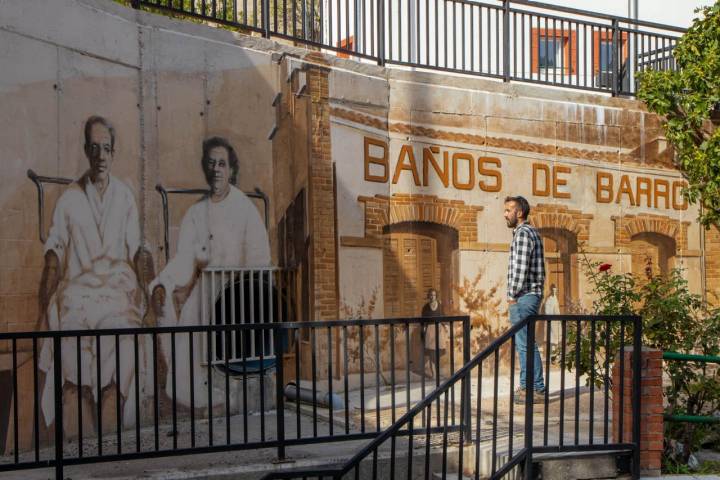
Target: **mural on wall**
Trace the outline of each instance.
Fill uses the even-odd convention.
[[[186,326],[199,324],[202,305],[211,302],[225,285],[218,284],[213,292],[208,287],[203,295],[198,272],[206,267],[237,268],[267,267],[271,265],[270,249],[267,231],[256,207],[246,195],[236,187],[239,171],[239,160],[235,149],[225,138],[213,137],[203,141],[201,167],[210,190],[184,214],[181,224],[176,254],[149,287],[160,326]],[[206,378],[196,374],[194,378],[195,385],[178,381],[175,394],[179,404],[190,407],[192,387],[195,395],[194,404],[196,408],[207,407]],[[176,378],[190,378],[190,363],[183,361],[176,363]],[[188,342],[176,342],[176,357],[182,359],[190,358]],[[171,365],[169,337],[162,336],[166,365]],[[200,373],[203,360],[197,353],[194,357],[194,371]],[[199,335],[194,338],[194,352],[201,352],[203,340]],[[168,369],[166,387],[171,396],[171,373]],[[222,403],[222,396],[217,394],[215,398],[218,403]],[[176,299],[185,295],[186,299],[181,304]]]
[[[116,142],[115,130],[109,120],[99,116],[91,116],[84,124],[84,150],[90,168],[63,192],[54,208],[52,223],[44,247],[45,262],[39,291],[40,313],[39,330],[92,330],[112,328],[139,327],[143,325],[142,296],[148,276],[152,277],[152,260],[149,252],[142,247],[138,211],[133,193],[123,181],[112,175]],[[85,423],[91,423],[94,402],[102,402],[108,412],[115,406],[118,383],[124,420],[131,423],[135,418],[135,403],[126,400],[135,396],[134,368],[121,369],[119,379],[115,367],[115,345],[112,338],[104,337],[101,341],[99,359],[95,337],[82,337],[80,344],[80,367],[83,371],[77,372],[77,345],[74,339],[64,339],[62,344],[63,380],[67,386],[64,401],[69,405],[77,405],[78,395],[84,404]],[[38,367],[47,375],[40,404],[48,427],[54,420],[54,405],[52,378],[52,343],[46,340],[41,351]],[[130,358],[133,353],[134,345],[131,337],[125,336],[118,342],[122,358]],[[99,363],[101,367],[100,385],[93,369]],[[73,429],[76,425],[66,423],[68,429]],[[143,347],[140,354],[144,359],[145,351]],[[96,398],[99,390],[103,398]]]

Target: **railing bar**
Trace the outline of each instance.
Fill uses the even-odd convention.
[[[443,30],[444,34],[444,39],[443,43],[444,51],[444,65],[447,69],[448,65],[448,25],[447,4],[446,0],[443,4],[443,20],[444,26]]]
[[[102,408],[103,400],[102,391],[101,360],[102,356],[101,349],[101,339],[100,335],[95,335],[96,345],[96,377],[97,419],[98,443],[97,449],[98,451],[98,456],[102,456],[102,448],[103,444],[102,439],[103,434],[102,425]]]
[[[619,443],[623,443],[624,439],[624,420],[625,414],[624,415],[625,402],[624,400],[625,386],[625,324],[621,319],[620,326],[620,373],[619,377],[621,383],[620,387],[619,404],[620,406],[619,411],[621,412],[619,416]]]
[[[439,35],[440,37],[439,28],[439,15],[438,0],[435,0],[434,18],[435,22],[435,66],[439,68]]]
[[[252,270],[248,272],[249,282],[249,286],[250,306],[249,313],[250,317],[249,322],[250,324],[255,325],[256,323],[255,312],[255,276]],[[250,335],[250,357],[253,358],[257,357],[256,339],[257,331],[253,331]]]
[[[575,324],[575,333],[576,331],[575,339],[575,445],[580,444],[580,337],[582,333],[581,330],[582,326],[579,319]]]
[[[333,376],[332,361],[333,355],[332,336],[331,327],[327,327],[327,331],[328,353],[329,351],[328,360],[328,387],[329,397],[331,400],[329,403],[329,416],[330,420],[329,425],[329,432],[331,436],[333,435],[334,423],[334,405],[332,401],[332,392]],[[339,343],[335,348],[340,348]],[[340,367],[338,364],[337,366],[338,370]],[[347,391],[347,385],[346,387],[346,393]],[[347,404],[346,406],[346,412],[347,410]]]
[[[514,420],[515,390],[515,364],[516,342],[515,335],[511,339],[510,364],[510,390],[509,413],[509,419],[508,448],[509,458],[512,459],[513,455]]]
[[[450,339],[449,351],[450,357],[450,367],[451,375],[455,373],[455,365],[454,358],[455,360],[454,335],[454,324],[451,322],[449,322],[448,327],[450,331],[449,339]],[[453,426],[455,423],[455,407],[454,409],[455,401],[455,384],[451,388],[451,402],[453,406],[451,415],[451,419]]]
[[[439,388],[440,382],[440,365],[439,342],[440,333],[439,330],[439,324],[438,320],[434,320],[435,338],[435,350],[434,354],[435,360],[435,377],[436,389]],[[438,428],[440,426],[441,418],[440,416],[441,412],[440,398],[438,395],[436,406],[437,404],[437,415],[436,420]]]
[[[427,416],[428,420],[426,424],[425,433],[425,444],[424,467],[424,479],[430,479],[430,455],[431,433],[431,427],[432,407],[432,403],[427,404]],[[373,478],[377,478],[375,475]]]
[[[479,72],[482,73],[483,71],[483,44],[482,40],[483,36],[483,7],[480,5],[478,15],[478,38],[479,68]]]
[[[83,428],[82,421],[83,417],[82,406],[82,370],[81,347],[81,337],[76,335],[76,366],[78,375],[77,382],[77,396],[78,418],[78,458],[83,458]],[[13,400],[17,403],[17,397]],[[137,360],[136,362],[136,371],[137,369]],[[137,401],[136,403],[136,411],[137,409]],[[136,389],[136,395],[137,393],[137,387]]]
[[[500,44],[501,46],[500,39],[500,11],[496,9],[495,12],[495,27],[496,55],[496,72],[500,75]]]
[[[427,355],[426,344],[427,324],[423,323],[420,327],[421,344],[422,358],[421,366],[419,367],[420,371],[421,381],[421,397],[424,398],[426,397],[426,372],[425,374],[426,364],[428,359]],[[426,418],[425,415],[425,411],[423,408],[422,413],[422,425],[425,426],[425,421],[430,422],[430,417]]]
[[[412,480],[413,476],[412,474],[413,466],[413,447],[414,425],[414,418],[409,422],[408,429],[408,449],[407,458],[407,480]],[[462,463],[459,464],[462,465]]]
[[[310,338],[311,342],[311,355],[312,389],[313,403],[312,407],[313,429],[313,436],[317,438],[317,392],[316,361],[316,331],[314,327],[311,327],[311,334]],[[333,422],[329,421],[330,435],[332,435],[332,430]],[[330,411],[329,418],[332,419],[332,402],[330,402]],[[332,357],[332,353],[329,356],[329,371],[331,365]]]
[[[508,12],[508,14],[511,14],[513,19],[512,26],[513,24],[512,32],[512,36],[508,36],[508,38],[511,38],[513,43],[513,55],[512,53],[513,61],[513,69],[512,74],[517,76],[517,46],[516,42],[517,28],[517,14],[513,12]],[[524,50],[524,45],[525,44],[521,45],[521,50]]]
[[[596,346],[596,325],[594,319],[591,323],[590,341],[591,339],[590,360],[590,383],[589,418],[589,444],[594,444],[594,404],[595,382],[595,368]]]
[[[361,433],[365,433],[365,384],[364,380],[365,374],[365,363],[364,350],[365,346],[364,329],[362,325],[358,325],[359,333],[359,352],[360,374],[360,413]]]
[[[208,426],[209,430],[208,437],[208,442],[209,446],[212,446],[214,441],[213,426],[213,406],[212,395],[213,391],[212,380],[212,346],[213,344],[211,335],[208,333],[206,336],[206,346],[207,350],[206,354],[207,358],[207,399],[208,421]],[[214,271],[211,274],[211,298],[214,298],[215,294],[215,290]],[[214,305],[211,305],[212,324],[215,324],[215,312]]]
[[[253,335],[251,331],[247,332],[241,329],[240,335],[242,350],[242,386],[243,408],[243,441],[247,444],[249,440],[248,423],[248,411],[247,407],[248,397],[248,388],[247,383],[248,379],[247,370],[247,350],[245,347],[248,342],[246,338],[248,334]],[[241,298],[242,311],[244,311],[244,304],[242,300],[242,293]],[[244,281],[241,285],[241,293],[244,289]]]
[[[259,375],[260,395],[260,428],[261,442],[265,441],[266,428],[265,409],[266,411],[265,402],[265,363],[264,356],[265,358],[264,328],[261,332],[261,344],[259,354],[259,359],[260,371]],[[262,293],[261,291],[260,302],[262,306]],[[260,286],[262,286],[262,277]]]
[[[611,324],[609,320],[605,322],[605,356],[604,391],[604,416],[603,433],[604,443],[607,444],[609,435],[609,393],[610,373],[609,364]]]
[[[559,444],[560,446],[564,445],[564,426],[565,392],[566,345],[567,341],[567,327],[565,321],[561,321],[561,358],[560,363],[561,367],[560,372],[560,396],[559,419]]]
[[[120,354],[119,335],[115,335],[115,375],[116,411],[116,432],[117,450],[118,456],[122,451],[122,426],[121,403],[120,380],[121,376],[120,367]]]
[[[492,460],[491,473],[494,475],[497,469],[497,423],[498,401],[498,385],[499,363],[499,350],[494,350],[493,397],[493,415],[492,438]],[[528,376],[532,373],[528,372]]]
[[[478,371],[477,375],[476,410],[476,427],[475,450],[475,480],[479,480],[480,466],[480,448],[482,428],[482,376],[483,378],[482,371],[483,366],[482,361],[477,365]]]
[[[470,5],[470,70],[474,72],[474,56],[475,58],[474,51],[475,40],[474,31],[474,14],[475,6]]]
[[[333,43],[333,4],[332,0],[327,0],[328,8],[328,31],[329,37],[327,41],[332,47]],[[338,40],[337,48],[341,46]],[[321,2],[321,4],[325,2]]]
[[[12,351],[13,393],[13,448],[14,462],[15,464],[19,463],[19,437],[18,428],[19,424],[18,403],[18,377],[17,354],[17,341],[14,337],[11,342],[12,346]],[[80,441],[80,449],[79,447],[80,457],[82,454],[82,444]],[[79,368],[77,372],[81,372]]]
[[[449,391],[446,390],[444,393],[444,401],[443,424],[443,430],[442,459],[442,479],[445,480],[447,476],[447,458],[448,436],[448,409]]]
[[[188,332],[189,365],[189,373],[190,381],[189,385],[190,401],[190,413],[191,443],[191,447],[195,448],[195,403],[194,392],[195,388],[194,369],[194,346],[193,331]]]
[[[237,323],[237,319],[235,307],[236,300],[235,289],[235,272],[231,269],[229,272],[230,277],[229,281],[230,295],[230,321],[225,324],[236,325]],[[237,330],[233,329],[225,333],[229,336],[230,342],[228,349],[230,353],[226,352],[226,357],[229,356],[234,359],[238,358],[237,343]]]
[[[525,78],[525,47],[524,49],[525,41],[525,13],[521,13],[521,46],[522,44],[521,53],[521,78]]]
[[[465,413],[466,403],[466,394],[465,396],[466,389],[470,388],[467,381],[469,376],[462,378],[461,382],[460,417],[459,444],[458,445],[458,480],[463,480],[463,451],[465,447],[465,438],[464,440],[465,427],[464,423],[466,418]],[[456,409],[453,403],[453,411]]]
[[[549,417],[549,403],[550,381],[550,359],[552,346],[551,341],[552,320],[548,320],[545,324],[546,328],[545,357],[545,373],[546,371],[545,380],[544,402],[543,425],[543,445],[547,447],[548,441]]]
[[[390,324],[390,355],[391,357],[390,362],[391,384],[391,418],[393,425],[396,421],[396,404],[395,391],[396,387],[395,376],[395,337],[394,326]]]
[[[158,372],[157,338],[157,332],[152,332],[152,345],[153,367],[153,405],[154,427],[154,447],[155,451],[159,451],[159,413],[158,380],[157,376]]]
[[[390,469],[389,478],[394,480],[395,478],[395,468],[396,446],[396,437],[397,436],[393,435],[390,440],[391,440],[391,446],[390,465]]]
[[[224,340],[223,344],[224,346],[224,364],[225,370],[224,374],[225,380],[225,407],[226,437],[226,443],[231,445],[230,416],[230,386],[229,381],[230,375],[229,360],[231,348],[231,337],[232,332],[223,332]],[[283,379],[278,379],[279,381]]]
[[[301,332],[299,328],[295,330],[295,371],[296,397],[295,401],[296,419],[296,435],[299,440],[301,437],[301,424],[300,397],[300,369],[301,343]]]
[[[344,392],[344,402],[345,434],[349,434],[349,373],[348,337],[347,327],[342,327],[343,339],[343,352],[344,361],[343,370]]]
[[[375,324],[374,326],[375,346],[375,370],[376,376],[375,380],[376,388],[375,396],[376,402],[376,429],[379,433],[380,429],[380,371],[382,367],[380,357],[379,325]]]
[[[345,47],[347,51],[352,51],[350,44],[349,46],[350,38],[350,9],[349,0],[345,0],[345,35],[346,43]],[[353,44],[357,43],[357,38],[353,38]],[[340,10],[338,7],[338,14],[340,14]]]
[[[406,322],[405,327],[405,360],[406,365],[405,369],[406,397],[406,411],[410,412],[411,406],[411,397],[410,374],[410,324]]]
[[[39,462],[39,412],[38,373],[38,356],[37,339],[33,338],[32,342],[33,356],[33,430],[34,445],[35,461]],[[56,385],[54,388],[58,388]]]

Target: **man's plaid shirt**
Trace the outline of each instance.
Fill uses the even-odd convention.
[[[530,293],[538,295],[542,298],[545,278],[544,251],[542,240],[535,228],[525,222],[515,228],[511,245],[507,278],[508,292],[508,299],[516,299],[523,295]]]

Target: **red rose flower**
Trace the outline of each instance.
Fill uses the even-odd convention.
[[[604,263],[599,266],[599,271],[601,272],[605,272],[611,269],[612,265],[608,263]]]

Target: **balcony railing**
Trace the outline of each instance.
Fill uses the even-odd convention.
[[[505,81],[518,81],[608,93],[615,95],[634,95],[637,88],[636,73],[648,69],[677,69],[673,53],[679,37],[685,30],[681,28],[524,0],[485,2],[466,0],[133,0],[133,6],[164,10],[273,37],[281,38],[362,61],[496,78]]]

